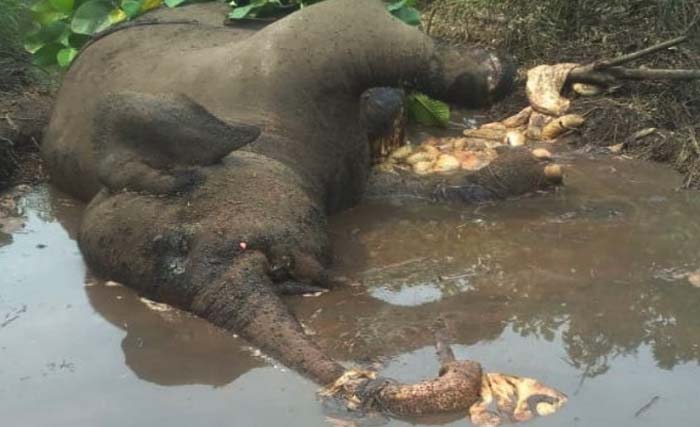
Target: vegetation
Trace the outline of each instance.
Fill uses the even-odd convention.
[[[175,7],[199,0],[36,0],[31,7],[31,14],[36,27],[26,39],[26,49],[32,53],[35,64],[42,66],[57,64],[62,67],[67,67],[91,36],[121,22],[132,19],[163,4],[168,7]],[[235,0],[230,3],[232,8],[229,18],[234,19],[273,19],[322,0]],[[415,0],[396,0],[387,4],[387,9],[397,17],[412,25],[419,25],[421,16],[414,7]],[[19,0],[0,0],[6,3]]]
[[[0,0],[0,29],[0,40],[3,51],[8,50],[17,51],[21,46],[21,30],[22,24],[26,22],[27,14],[27,9],[22,0]]]
[[[231,2],[233,8],[229,16],[232,19],[276,17],[323,0],[235,0]],[[416,0],[394,0],[387,5],[387,9],[398,18],[411,25],[420,25],[420,14],[415,7]],[[176,1],[186,1],[184,0],[173,0]]]
[[[68,66],[77,54],[82,45],[86,43],[92,35],[104,30],[115,24],[134,17],[161,5],[162,0],[37,0],[31,7],[32,17],[36,27],[35,31],[28,35],[26,42],[26,49],[32,53],[35,64],[42,66],[57,64],[63,67]]]
[[[28,9],[23,0],[0,0],[0,92],[8,90],[22,80],[22,62],[26,62],[27,58],[22,47],[22,38],[23,30],[28,25],[30,21]]]

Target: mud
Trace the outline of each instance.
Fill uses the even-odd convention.
[[[442,317],[458,359],[480,360],[485,369],[536,378],[568,394],[570,402],[557,414],[528,423],[533,426],[597,426],[694,425],[697,419],[693,410],[700,371],[700,291],[691,280],[700,267],[700,228],[696,220],[700,195],[676,190],[682,179],[663,166],[619,158],[597,158],[581,153],[559,152],[554,157],[567,168],[566,187],[555,193],[478,206],[437,206],[399,200],[367,203],[332,219],[336,274],[348,277],[354,285],[313,298],[292,297],[288,300],[307,330],[331,355],[352,365],[380,367],[384,375],[404,381],[432,377],[438,368],[430,329],[435,318]],[[25,426],[159,425],[184,426],[224,423],[245,426],[297,425],[301,426],[406,425],[469,425],[463,417],[413,420],[355,419],[324,406],[314,397],[318,387],[234,338],[183,312],[144,301],[128,289],[88,277],[73,237],[83,206],[46,187],[37,187],[15,205],[24,225],[0,239],[0,409],[4,422]],[[375,354],[391,355],[383,360],[370,359]]]

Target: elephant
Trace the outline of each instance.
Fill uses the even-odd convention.
[[[402,384],[369,375],[353,377],[345,367],[330,357],[307,335],[279,296],[344,286],[329,274],[328,216],[357,204],[367,192],[374,194],[408,193],[433,199],[466,202],[505,197],[551,187],[542,162],[525,149],[507,149],[490,166],[477,172],[417,177],[408,173],[385,175],[372,171],[366,103],[361,102],[363,92],[376,87],[415,87],[433,97],[468,106],[486,106],[503,97],[512,87],[514,70],[507,60],[489,52],[444,45],[389,15],[380,0],[328,0],[303,9],[266,26],[223,26],[218,5],[199,4],[171,10],[157,10],[121,28],[98,37],[78,55],[63,81],[41,149],[55,185],[88,202],[77,239],[87,266],[98,276],[123,283],[149,299],[182,308],[248,340],[253,345],[324,386],[347,380],[342,394],[399,416],[465,410],[478,400],[483,376],[478,362],[455,360],[443,346],[440,377],[416,384]]]

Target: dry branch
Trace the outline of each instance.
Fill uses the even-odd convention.
[[[684,35],[649,47],[638,51],[623,55],[614,59],[598,61],[592,64],[592,68],[595,70],[601,70],[627,63],[639,58],[679,44],[687,40],[689,36]]]
[[[636,68],[613,67],[600,71],[594,70],[585,66],[573,68],[569,75],[566,82],[573,83],[586,83],[605,87],[613,85],[617,83],[621,80],[673,80],[686,81],[700,79],[700,69],[658,69]]]
[[[684,35],[616,58],[596,61],[590,64],[579,66],[570,71],[567,79],[567,83],[586,83],[606,87],[618,84],[620,80],[693,80],[700,79],[700,69],[661,69],[631,68],[621,67],[621,65],[662,50],[679,44],[687,40],[688,36]]]

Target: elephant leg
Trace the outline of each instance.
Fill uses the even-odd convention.
[[[108,96],[99,103],[95,119],[99,130],[93,140],[96,151],[98,177],[104,186],[114,191],[125,189],[136,191],[144,191],[155,194],[166,194],[183,190],[203,179],[196,173],[196,167],[214,164],[232,151],[240,148],[255,140],[261,132],[256,126],[225,122],[215,117],[200,105],[183,96],[165,95],[148,95],[139,93],[125,92]]]
[[[361,95],[361,115],[366,125],[372,163],[379,163],[383,160],[394,150],[404,145],[407,121],[407,115],[405,109],[405,93],[403,89],[384,87],[368,89]]]
[[[101,157],[97,165],[97,172],[101,183],[107,188],[112,191],[128,190],[146,192],[152,194],[171,194],[179,192],[184,192],[204,179],[202,175],[194,168],[172,168],[168,170],[163,170],[152,167],[146,163],[138,156],[130,150],[114,148]]]
[[[409,198],[422,199],[437,202],[455,202],[468,203],[502,199],[553,188],[562,182],[561,168],[548,160],[535,157],[527,148],[515,148],[503,147],[498,157],[487,166],[475,172],[456,172],[449,174],[434,174],[420,176],[408,171],[400,170],[388,172],[374,170],[369,180],[365,197],[369,199],[398,198]]]
[[[487,105],[500,99],[511,90],[517,69],[509,59],[475,48],[460,48],[437,42],[419,30],[403,23],[387,12],[383,2],[376,0],[337,0],[316,4],[270,26],[256,35],[251,41],[264,40],[266,44],[275,43],[281,47],[279,57],[284,59],[277,62],[287,67],[275,70],[289,87],[296,87],[293,95],[315,93],[320,100],[340,87],[358,96],[368,88],[385,86],[414,88],[440,99],[472,107]],[[287,70],[301,68],[307,72],[296,80],[290,78]],[[290,44],[288,40],[298,34],[305,34],[304,43]],[[314,32],[308,32],[309,23],[314,23]],[[308,46],[314,46],[313,54],[309,53]],[[317,76],[308,82],[307,75]]]

